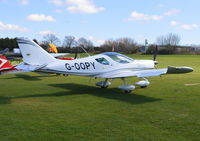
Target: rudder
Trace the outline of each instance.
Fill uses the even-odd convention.
[[[22,55],[23,57],[23,61],[28,64],[33,65],[43,65],[47,64],[46,65],[52,62],[56,61],[56,59],[47,52],[37,44],[33,41],[29,40],[25,38],[18,38],[16,39]]]

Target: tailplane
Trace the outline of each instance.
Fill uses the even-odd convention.
[[[21,55],[22,53],[24,63],[26,63],[30,65],[46,65],[55,61],[57,60],[47,52],[37,44],[33,41],[31,41],[25,38],[18,38],[16,39],[19,47],[21,51]]]

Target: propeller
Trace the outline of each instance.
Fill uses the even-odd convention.
[[[154,50],[153,59],[155,65],[159,64],[158,63],[156,60],[158,51],[158,46],[156,45]]]
[[[75,54],[74,59],[77,59],[79,50],[79,47],[76,47],[75,50]]]
[[[75,60],[77,57],[77,53],[76,51],[74,58]]]

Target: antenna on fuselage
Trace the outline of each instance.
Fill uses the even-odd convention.
[[[79,47],[89,56],[90,56],[88,52],[86,51],[82,45],[78,47],[78,50],[75,54],[74,60],[75,59],[76,59],[78,55]]]
[[[88,52],[84,49],[85,48],[81,46],[81,47],[85,53],[89,56],[90,56]]]

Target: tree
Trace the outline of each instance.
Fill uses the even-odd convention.
[[[79,38],[79,40],[77,42],[77,46],[87,50],[87,51],[92,52],[94,51],[94,47],[92,42],[91,41],[86,39],[82,37],[83,38]]]
[[[171,33],[170,33],[166,35],[164,35],[157,37],[156,42],[157,44],[166,48],[167,49],[162,49],[168,52],[170,54],[172,54],[176,52],[178,44],[179,44],[181,39],[179,35]]]
[[[0,50],[2,50],[6,48],[9,48],[10,52],[11,50],[12,52],[13,48],[18,48],[18,43],[17,45],[16,39],[8,38],[9,37],[5,38],[0,38]]]
[[[77,45],[77,43],[74,36],[65,36],[63,43],[63,47],[65,47],[69,48],[73,47]]]
[[[125,38],[120,38],[116,40],[118,43],[118,47],[121,52],[128,53],[136,53],[139,48],[138,48],[137,44],[132,38],[124,37]]]
[[[56,46],[60,45],[61,42],[60,41],[58,37],[57,37],[53,34],[48,34],[44,36],[43,35],[44,42],[43,40],[43,44],[48,45],[50,43],[57,45]]]
[[[113,47],[115,52],[131,53],[136,53],[139,48],[137,44],[132,38],[124,37],[125,38],[120,38],[116,40],[106,40],[104,44],[102,46],[101,44],[102,51],[113,51]]]
[[[105,43],[100,46],[103,53],[104,52],[108,52],[112,51],[112,50],[114,46],[114,51],[117,52],[118,52],[118,44],[115,40],[109,39],[111,40],[107,40],[104,42]]]
[[[164,45],[173,46],[177,46],[180,42],[181,39],[179,35],[171,33],[170,33],[166,35],[159,36],[156,41],[158,45]]]

